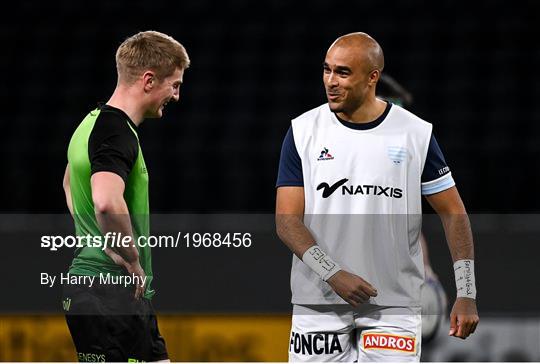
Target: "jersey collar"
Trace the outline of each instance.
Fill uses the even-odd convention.
[[[107,111],[114,112],[118,114],[128,121],[131,127],[135,130],[137,130],[137,126],[136,125],[124,111],[118,108],[100,102],[99,104],[98,102],[98,108],[103,111]]]
[[[375,128],[383,122],[388,114],[393,104],[387,101],[386,107],[383,113],[376,119],[372,121],[365,123],[356,123],[348,121],[341,119],[335,112],[334,114],[339,122],[343,125],[351,129],[358,130],[367,130]]]

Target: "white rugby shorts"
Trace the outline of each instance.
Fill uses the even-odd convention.
[[[421,322],[420,307],[386,307],[371,305],[362,305],[358,310],[346,305],[294,305],[293,309],[292,326],[289,347],[289,362],[363,362],[374,361],[383,362],[420,361],[421,345]]]

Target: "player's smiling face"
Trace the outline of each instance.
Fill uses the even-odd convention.
[[[369,75],[371,70],[367,70],[361,55],[362,50],[355,47],[332,46],[327,53],[323,66],[323,80],[329,105],[331,110],[336,113],[341,112],[350,115],[361,106],[368,92]]]
[[[183,78],[183,73],[184,71],[177,68],[173,74],[161,80],[157,80],[151,91],[151,98],[146,112],[144,116],[146,118],[159,118],[163,116],[163,111],[169,102],[177,102],[179,99],[179,91]]]

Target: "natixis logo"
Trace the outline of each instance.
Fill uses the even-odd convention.
[[[368,184],[345,184],[350,180],[346,178],[343,178],[332,184],[325,182],[319,184],[316,189],[317,191],[322,190],[322,198],[329,198],[334,192],[339,191],[342,196],[353,196],[357,195],[366,196],[379,196],[398,199],[403,197],[403,189],[389,186],[384,186]]]
[[[330,185],[326,182],[324,182],[320,183],[317,187],[317,191],[322,189],[322,196],[323,198],[327,198],[332,194],[341,186],[347,182],[348,181],[347,177],[342,179]]]
[[[317,160],[319,161],[326,160],[333,160],[334,158],[329,152],[328,148],[325,147],[321,150],[320,155]]]

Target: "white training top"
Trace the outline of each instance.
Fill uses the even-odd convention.
[[[378,296],[371,299],[369,303],[385,306],[420,306],[420,286],[424,280],[422,255],[419,235],[421,228],[421,196],[440,192],[455,185],[438,144],[432,134],[432,126],[403,108],[388,103],[385,112],[374,122],[358,124],[341,120],[324,104],[294,119],[283,144],[277,186],[303,186],[305,197],[304,223],[314,236],[318,245],[346,270],[362,277],[378,289]],[[292,304],[346,304],[315,272],[294,255],[291,276]]]

